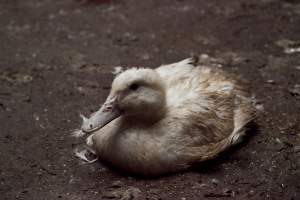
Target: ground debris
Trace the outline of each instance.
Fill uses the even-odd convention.
[[[50,170],[50,166],[48,165],[46,166],[42,164],[39,164],[40,168],[41,169],[46,172],[50,175],[55,176],[57,175],[57,173],[51,169]]]
[[[224,197],[231,197],[231,194],[224,193],[226,194],[222,193],[215,193],[212,192],[204,194],[204,197],[221,198]]]
[[[220,42],[219,41],[216,37],[211,36],[195,35],[193,38],[195,41],[204,45],[216,45]]]
[[[119,181],[114,181],[111,186],[113,188],[119,188],[123,186],[124,184],[122,181],[118,180]]]
[[[133,34],[134,33],[126,32],[125,34],[117,36],[118,37],[115,37],[113,41],[115,45],[120,46],[129,46],[131,43],[136,42],[140,39],[139,38],[138,36]]]
[[[281,39],[283,40],[277,40],[275,44],[280,47],[284,48],[284,52],[287,54],[298,53],[300,52],[300,42],[298,41],[294,41],[286,39]]]
[[[198,61],[200,65],[205,65],[219,67],[223,67],[223,65],[227,62],[224,59],[220,58],[216,58],[212,57],[207,54],[201,54]]]
[[[141,192],[141,190],[135,187],[129,187],[123,194],[123,195],[121,199],[122,200],[135,200],[139,199]]]
[[[215,178],[214,177],[211,181],[212,184],[217,185],[221,182],[217,179]]]
[[[18,84],[22,84],[31,82],[33,80],[33,76],[29,75],[31,74],[16,73],[18,72],[14,73],[3,72],[1,73],[0,74],[0,80],[14,84],[16,83]]]
[[[289,88],[288,90],[292,96],[294,96],[298,99],[300,99],[300,85],[298,84],[296,84],[296,86],[295,84],[293,88]]]
[[[102,198],[107,199],[120,199],[122,196],[122,192],[120,191],[106,191],[108,192],[104,192],[102,196]]]
[[[266,81],[267,83],[271,84],[275,84],[275,81],[271,79],[270,79]]]
[[[112,72],[113,75],[117,75],[124,71],[122,66],[118,66],[114,67],[114,70]]]
[[[87,149],[80,150],[79,148],[76,148],[74,151],[76,157],[77,157],[86,162],[90,164],[96,162],[98,160],[98,156],[96,155],[91,151]]]
[[[102,198],[107,199],[112,199],[129,200],[135,200],[140,199],[141,195],[141,190],[139,188],[133,187],[128,187],[128,188],[124,190],[125,189],[118,189],[104,192],[102,196]]]

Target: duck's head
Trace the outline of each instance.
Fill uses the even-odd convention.
[[[142,69],[132,68],[118,75],[113,81],[110,93],[105,102],[100,109],[100,110],[93,114],[90,119],[86,119],[81,129],[86,132],[90,132],[101,128],[113,120],[121,116],[125,119],[133,119],[136,123],[141,122],[149,122],[154,120],[158,120],[165,114],[165,87],[159,74],[155,70],[149,69]]]

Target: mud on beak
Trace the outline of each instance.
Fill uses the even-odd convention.
[[[121,112],[118,107],[117,100],[117,96],[114,97],[108,96],[107,100],[105,102],[100,109],[96,112],[92,114],[90,118],[87,118],[83,116],[81,116],[83,119],[83,123],[81,127],[81,130],[86,133],[90,133],[100,129],[113,120],[117,118],[121,115]]]

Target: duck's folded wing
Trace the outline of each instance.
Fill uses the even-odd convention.
[[[227,137],[231,134],[234,129],[234,109],[233,111],[234,103],[234,99],[233,95],[228,94],[224,94],[223,93],[221,97],[219,94],[212,93],[210,94],[205,94],[206,98],[205,103],[201,102],[194,103],[193,110],[190,110],[189,115],[190,131],[187,131],[187,133],[194,137],[194,142],[198,144],[202,144],[215,143],[220,141]]]
[[[195,113],[193,118],[191,118],[194,124],[193,128],[189,131],[186,132],[191,138],[183,151],[183,155],[187,160],[189,162],[194,162],[206,160],[211,159],[215,157],[220,153],[241,140],[242,136],[245,134],[248,124],[254,119],[255,115],[255,111],[249,99],[232,94],[225,98],[214,98],[215,105],[210,112],[206,114],[202,113]]]

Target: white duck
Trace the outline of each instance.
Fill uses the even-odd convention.
[[[242,87],[241,82],[217,68],[213,67],[199,66],[196,58],[190,58],[174,64],[160,66],[156,69],[132,68],[121,73],[114,79],[110,93],[106,101],[102,106],[100,110],[93,114],[90,119],[86,119],[81,127],[84,132],[93,133],[87,140],[88,145],[94,149],[101,159],[120,169],[138,174],[149,175],[158,175],[188,168],[191,164],[213,158],[226,149],[240,141],[245,132],[248,123],[253,120],[255,111],[252,105],[249,93]]]

